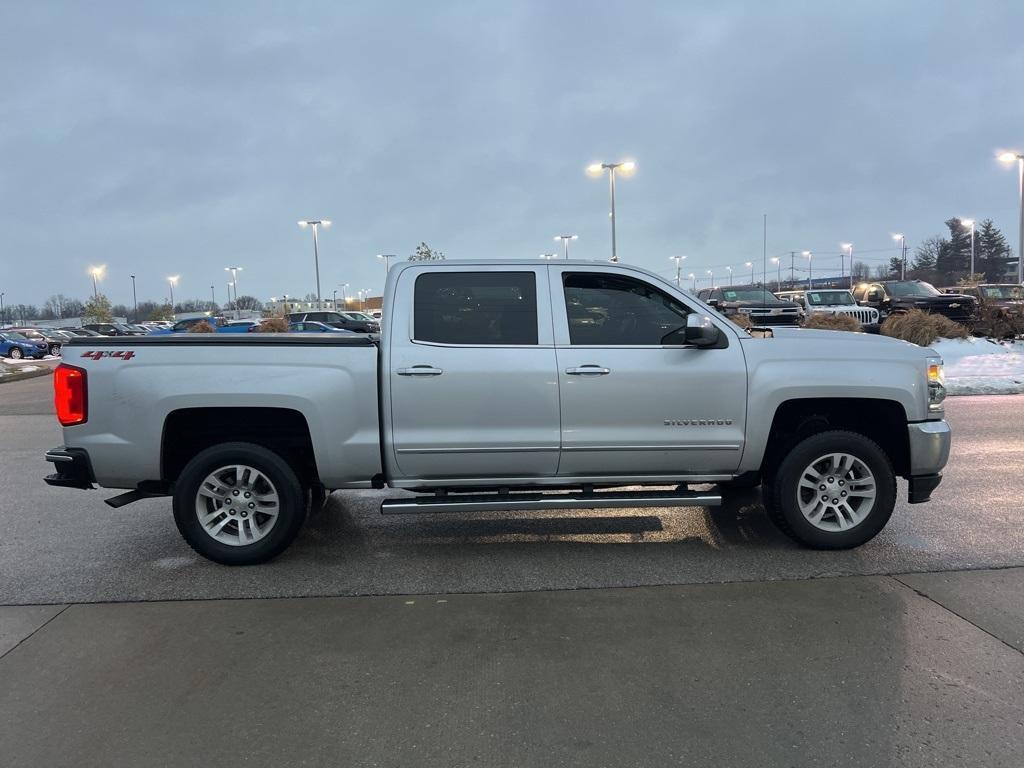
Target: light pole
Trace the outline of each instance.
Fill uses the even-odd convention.
[[[94,293],[94,300],[98,298],[98,280],[102,279],[105,273],[105,265],[89,267],[89,273],[92,278]]]
[[[668,258],[671,261],[675,261],[676,265],[676,281],[677,287],[681,287],[681,262],[685,260],[688,256],[673,256]]]
[[[173,287],[179,282],[180,276],[178,275],[166,277],[169,285],[170,299],[170,304],[172,319],[175,314],[174,310],[174,306]]]
[[[724,268],[728,271],[729,276],[728,279],[728,286],[732,286],[732,283],[733,269],[730,265]]]
[[[969,279],[973,280],[973,276],[975,273],[975,219],[962,219],[961,224],[965,227],[970,227],[970,249],[971,247]]]
[[[347,297],[346,290],[349,286],[349,283],[345,283],[343,284],[339,284],[339,288],[341,289],[343,297],[343,304],[347,309]]]
[[[744,264],[751,269],[751,274],[750,283],[753,287],[754,283],[754,273],[753,262],[749,261]]]
[[[136,277],[133,273],[132,275],[130,275],[132,283],[133,298],[134,318],[134,322],[138,323],[139,319],[138,314],[137,295],[136,290]]]
[[[844,275],[843,259],[844,252],[849,254],[850,264],[851,271],[849,283],[850,290],[853,290],[853,257],[854,247],[852,243],[844,243],[840,245],[842,249],[841,256],[841,277]]]
[[[1017,262],[1017,284],[1024,284],[1024,154],[1017,152],[1004,152],[999,155],[999,159],[1004,163],[1009,164],[1016,160],[1018,165],[1019,215],[1019,220]]]
[[[569,257],[569,242],[579,239],[577,234],[564,234],[553,237],[554,241],[561,241],[563,245],[564,257],[567,261]]]
[[[632,160],[615,163],[593,163],[587,167],[587,172],[593,176],[600,176],[606,169],[609,173],[610,211],[612,242],[612,251],[611,262],[617,262],[616,224],[615,203],[615,182],[617,171],[629,176],[636,170],[636,163]]]
[[[5,323],[5,312],[3,304],[3,300],[6,294],[0,291],[0,323]]]
[[[692,279],[693,282],[692,287],[693,292],[696,293],[697,288],[696,285],[696,278],[695,273],[690,272],[692,273],[689,273],[688,277]]]
[[[215,285],[210,285],[211,293],[211,313],[216,306],[215,293]]]
[[[710,279],[710,289],[714,289],[715,285],[714,284],[714,279],[713,270],[709,269],[705,271],[709,275]]]
[[[301,228],[312,227],[314,250],[316,281],[316,291],[318,306],[321,300],[320,282],[318,256],[318,230],[321,225],[326,228],[331,225],[331,220],[301,220],[297,222]]]
[[[336,289],[332,291],[332,307],[334,311],[337,311],[337,302],[336,298],[337,294],[337,290]]]
[[[236,321],[240,317],[238,304],[237,281],[237,272],[243,271],[243,268],[239,266],[229,266],[224,268],[225,271],[230,272],[232,279],[228,289],[228,302],[231,303],[231,288],[234,287],[234,303],[235,317]]]
[[[771,257],[771,262],[777,265],[778,272],[777,273],[777,282],[776,291],[781,290],[781,259],[778,257]]]
[[[800,254],[808,259],[808,290],[812,290],[812,253],[805,250]]]
[[[382,259],[385,263],[385,279],[389,271],[389,264],[391,258],[397,258],[397,256],[393,254],[377,254],[377,259]]]
[[[905,235],[902,233],[894,233],[892,237],[894,241],[899,241],[901,244],[901,280],[905,280],[906,276],[906,254]]]

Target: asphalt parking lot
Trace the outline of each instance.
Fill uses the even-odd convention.
[[[107,492],[54,489],[43,484],[45,449],[61,443],[60,431],[50,413],[49,381],[45,378],[0,385],[0,452],[7,481],[0,497],[0,605],[226,598],[497,592],[777,580],[1024,566],[1024,535],[1017,482],[1024,459],[1024,396],[962,397],[948,400],[948,417],[954,429],[953,453],[944,481],[929,504],[910,506],[901,500],[888,527],[870,544],[849,552],[815,552],[796,547],[766,520],[755,492],[735,493],[718,509],[616,510],[487,515],[381,516],[376,509],[382,494],[375,492],[335,493],[323,510],[312,516],[296,544],[274,563],[252,568],[225,568],[199,558],[181,540],[172,522],[169,500],[155,499],[114,510],[101,503]]]

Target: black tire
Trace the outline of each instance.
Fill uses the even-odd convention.
[[[306,495],[293,469],[278,454],[259,445],[241,442],[218,444],[201,452],[187,464],[175,484],[173,500],[174,518],[179,531],[187,543],[199,554],[213,561],[227,565],[251,565],[265,562],[282,553],[294,540],[300,531],[306,516]],[[212,537],[203,526],[196,511],[196,498],[201,485],[208,476],[219,468],[235,464],[242,464],[252,467],[265,475],[277,492],[279,502],[276,522],[263,537],[251,544],[237,545],[226,544]]]
[[[61,352],[61,345],[57,344],[51,344],[48,349],[48,354],[55,357],[60,356]]]
[[[796,443],[774,469],[763,485],[764,505],[769,518],[788,536],[797,542],[810,548],[831,550],[857,547],[873,538],[887,523],[895,506],[896,490],[896,477],[888,456],[875,442],[860,434],[841,430],[831,430],[814,434]],[[829,453],[846,453],[863,462],[874,476],[875,498],[866,516],[853,526],[841,531],[827,531],[812,524],[801,511],[798,497],[800,480],[804,471],[812,462]]]
[[[22,359],[24,356],[24,354],[20,348],[16,347],[12,347],[9,351],[9,357],[12,359]]]

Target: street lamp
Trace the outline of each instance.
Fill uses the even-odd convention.
[[[343,304],[347,309],[347,297],[346,290],[349,286],[349,283],[345,283],[343,284],[339,284],[339,288],[341,289],[343,297]],[[337,309],[337,307],[334,308]]]
[[[905,280],[906,276],[906,254],[905,235],[902,233],[894,233],[892,236],[893,240],[901,242],[901,280]]]
[[[5,311],[3,305],[3,300],[6,294],[0,291],[0,323],[5,322]]]
[[[750,284],[754,286],[754,275],[753,262],[749,261],[745,263],[745,266],[750,268],[751,274]]]
[[[973,280],[973,276],[975,272],[975,220],[970,218],[961,220],[961,225],[970,229],[970,243],[971,249],[969,279]]]
[[[778,272],[777,275],[777,282],[776,291],[781,290],[781,259],[778,257],[771,257],[770,261],[777,265]]]
[[[1010,151],[999,154],[999,161],[1010,165],[1015,159],[1018,165],[1019,211],[1019,219],[1017,263],[1017,284],[1024,284],[1024,154]]]
[[[173,287],[179,282],[180,276],[178,275],[166,277],[169,285],[171,314],[173,319],[174,313],[174,308]]]
[[[553,237],[554,241],[561,241],[563,245],[564,255],[565,260],[569,258],[569,242],[579,239],[577,234],[564,234]]]
[[[728,271],[729,276],[728,281],[728,285],[731,286],[732,284],[732,280],[733,270],[731,266],[728,266],[724,268]]]
[[[812,253],[806,250],[801,252],[801,255],[808,259],[808,290],[812,290]]]
[[[391,258],[397,258],[397,256],[393,254],[377,254],[377,259],[382,259],[385,263],[385,276],[386,278],[389,271],[389,263]]]
[[[854,247],[852,243],[842,243],[841,246],[842,250],[841,255],[841,278],[844,274],[843,257],[847,252],[850,259],[851,271],[850,280],[849,282],[851,291],[853,288],[853,251]]]
[[[705,271],[709,275],[710,279],[710,288],[714,289],[714,279],[713,270],[709,269]]]
[[[319,306],[321,298],[318,256],[318,230],[321,225],[326,228],[331,225],[331,220],[301,220],[297,222],[301,228],[312,227],[314,249],[315,269],[316,277],[317,301]]]
[[[675,261],[676,265],[676,281],[677,287],[681,287],[681,262],[687,258],[687,256],[673,256],[669,257],[669,261]]]
[[[231,302],[231,288],[234,287],[234,302],[235,318],[238,319],[240,317],[238,304],[237,281],[237,272],[243,271],[243,268],[239,266],[231,266],[223,268],[231,274],[232,280],[228,290],[228,301]]]
[[[692,279],[693,282],[692,287],[693,292],[696,293],[697,288],[696,285],[696,278],[695,273],[690,272],[692,273],[689,273],[688,277]]]
[[[594,163],[588,166],[586,170],[591,176],[600,176],[606,169],[609,173],[610,211],[612,242],[612,262],[617,262],[616,225],[615,202],[615,182],[617,171],[629,176],[636,170],[636,163],[632,161],[622,161],[617,163]]]
[[[215,291],[215,285],[210,285],[211,293],[211,312],[215,311],[216,306]]]
[[[98,291],[97,282],[104,277],[106,268],[104,264],[97,266],[89,267],[89,274],[91,275],[94,289],[94,299],[98,298]]]
[[[138,314],[137,295],[136,290],[136,277],[133,273],[130,276],[132,283],[133,296],[134,318],[134,322],[138,323],[139,319]]]

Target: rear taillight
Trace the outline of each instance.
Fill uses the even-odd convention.
[[[69,426],[86,423],[88,415],[86,373],[84,369],[60,363],[54,371],[53,377],[55,410],[59,422],[64,426]]]

